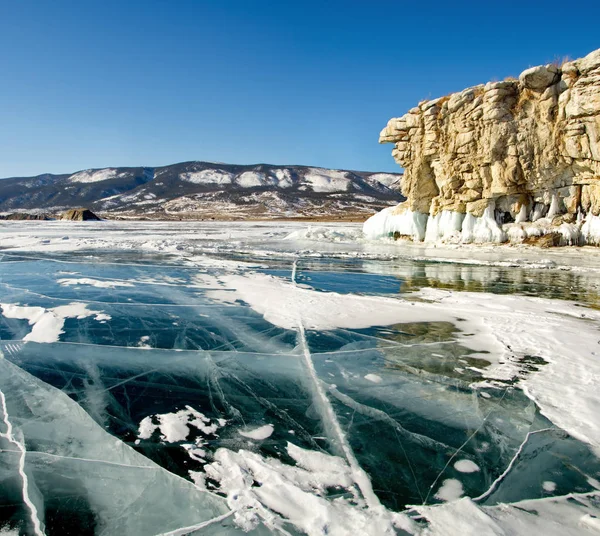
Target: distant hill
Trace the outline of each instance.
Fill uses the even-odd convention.
[[[0,179],[0,213],[43,212],[57,213],[76,207],[87,207],[101,216],[109,218],[198,219],[208,218],[223,219],[242,219],[313,217],[344,217],[371,213],[404,200],[396,188],[400,174],[336,170],[304,166],[248,165],[237,165],[203,162],[185,162],[157,168],[115,168],[93,169],[62,175],[45,174],[34,177]]]

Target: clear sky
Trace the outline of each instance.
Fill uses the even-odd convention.
[[[402,115],[418,102],[490,80],[518,75],[525,68],[566,56],[578,58],[600,47],[600,1],[406,2],[398,0],[330,1],[244,0],[186,1],[0,0],[0,177],[67,172],[93,167],[164,165],[190,159],[243,163],[303,164],[362,170],[397,170],[388,146],[377,145],[378,134],[390,117]]]

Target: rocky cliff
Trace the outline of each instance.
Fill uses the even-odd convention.
[[[407,202],[377,215],[364,226],[367,234],[374,235],[393,232],[408,235],[417,240],[442,239],[470,242],[503,241],[518,241],[555,232],[561,244],[600,243],[600,88],[600,49],[579,60],[528,68],[517,78],[471,87],[460,92],[421,103],[402,117],[391,119],[381,133],[380,143],[394,143],[393,157],[405,170],[401,187]]]

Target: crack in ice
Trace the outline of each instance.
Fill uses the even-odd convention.
[[[30,515],[33,525],[33,529],[36,536],[44,536],[45,534],[39,518],[37,509],[30,497],[28,488],[29,484],[27,475],[25,471],[25,458],[26,450],[24,446],[14,437],[12,425],[9,419],[5,395],[0,389],[0,403],[3,415],[3,420],[6,427],[6,432],[1,432],[0,437],[3,437],[16,446],[20,454],[18,471],[21,477],[23,483],[22,492],[23,500],[30,511]]]
[[[332,407],[323,388],[320,380],[317,375],[307,342],[304,327],[301,320],[298,319],[299,341],[303,357],[316,394],[320,401],[324,416],[333,427],[333,434],[344,454],[349,464],[354,481],[360,490],[369,508],[378,509],[383,508],[373,489],[372,484],[368,475],[360,466],[350,446]]]
[[[439,473],[431,485],[423,503],[425,505],[430,496],[433,489],[443,474],[452,462],[456,457],[471,440],[482,428],[486,423],[492,413],[496,407],[500,405],[506,395],[509,389],[507,388],[498,402],[487,414],[481,423],[454,453]]]
[[[498,484],[501,483],[511,470],[514,464],[520,455],[529,439],[532,435],[544,432],[549,431],[555,430],[555,428],[545,428],[538,430],[528,432],[526,436],[508,465],[503,473],[496,478],[492,483],[489,489],[479,496],[472,499],[474,501],[480,501],[486,498],[492,494]]]
[[[157,471],[163,469],[159,467],[125,464],[98,459],[77,457],[73,456],[64,456],[41,451],[27,451],[29,456],[46,456],[54,458],[87,462],[111,465],[122,467]],[[17,453],[22,451],[18,450],[0,449],[0,452],[8,452]]]
[[[169,532],[161,533],[157,536],[184,536],[190,534],[190,533],[226,519],[235,513],[233,510],[222,515],[192,526],[182,527]]]

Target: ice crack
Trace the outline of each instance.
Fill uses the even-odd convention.
[[[22,479],[23,483],[22,493],[23,499],[29,510],[35,536],[44,536],[45,534],[39,518],[37,509],[33,502],[29,496],[28,485],[28,478],[25,469],[25,458],[26,450],[24,446],[14,437],[12,425],[9,419],[7,408],[5,394],[0,390],[0,402],[3,415],[3,421],[6,427],[6,432],[0,433],[0,437],[4,438],[16,446],[20,454],[18,471]]]
[[[555,428],[546,428],[529,432],[528,432],[526,436],[508,465],[503,473],[497,478],[493,481],[489,489],[481,495],[472,499],[474,501],[480,501],[486,498],[492,494],[498,484],[501,483],[511,470],[514,464],[522,452],[526,444],[531,436],[535,434],[555,430]]]
[[[333,435],[343,452],[350,467],[353,480],[360,490],[369,508],[381,509],[382,505],[373,490],[371,481],[367,474],[360,466],[350,446],[329,400],[317,375],[309,348],[307,342],[304,327],[300,319],[298,323],[299,337],[299,341],[305,363],[315,390],[315,394],[319,401],[323,415],[333,428]]]
[[[159,534],[158,536],[184,536],[215,523],[222,521],[229,517],[235,513],[233,510],[222,515],[198,524],[191,526],[179,528],[168,532]]]

